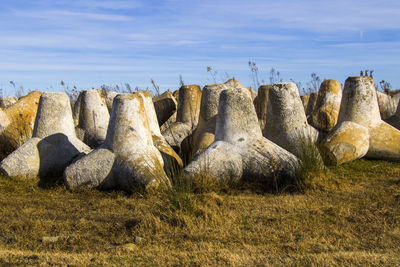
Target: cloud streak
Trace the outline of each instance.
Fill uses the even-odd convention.
[[[206,84],[209,78],[205,70],[207,66],[212,66],[221,73],[228,72],[250,86],[251,82],[247,65],[248,60],[255,61],[263,71],[265,77],[271,67],[277,67],[288,81],[289,77],[306,83],[312,71],[325,76],[344,80],[347,75],[357,74],[363,68],[376,69],[375,73],[377,77],[391,81],[395,87],[400,87],[400,78],[394,74],[399,69],[400,27],[400,2],[387,0],[377,2],[372,0],[338,1],[296,1],[292,0],[280,1],[197,0],[189,1],[176,0],[154,1],[136,0],[131,1],[89,0],[84,1],[70,0],[40,0],[29,2],[18,0],[5,0],[0,9],[0,71],[0,84],[6,84],[10,78],[24,80],[25,86],[36,85],[46,79],[54,81],[61,77],[63,72],[80,86],[89,86],[88,77],[95,85],[99,81],[108,82],[133,80],[139,84],[147,84],[151,77],[160,77],[160,84],[178,86],[179,73],[194,83]]]

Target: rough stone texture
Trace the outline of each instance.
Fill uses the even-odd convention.
[[[173,95],[178,103],[179,103],[179,88],[177,91],[176,89],[173,93]]]
[[[305,112],[307,111],[307,108],[310,96],[308,95],[303,95],[305,96],[300,96]]]
[[[118,92],[114,91],[105,91],[107,92],[103,92],[103,97],[105,100],[109,113],[111,113],[113,101],[114,99],[118,94]]]
[[[169,118],[167,121],[160,126],[160,130],[162,133],[167,129],[173,124],[177,121],[177,109]],[[174,99],[175,99],[177,104],[177,108],[178,108],[179,98],[179,90],[175,90],[172,95],[173,95]]]
[[[380,113],[376,95],[376,92],[373,81],[370,77],[364,76],[366,77],[350,77],[346,80],[344,88],[340,111],[339,114],[338,123],[345,121],[351,121],[362,125],[368,128],[376,123],[381,121]]]
[[[47,92],[42,94],[40,100],[34,127],[33,134],[34,137],[44,138],[53,134],[61,133],[69,137],[76,137],[72,113],[70,106],[70,101],[68,97],[65,93],[55,93]]]
[[[64,181],[69,188],[74,188],[84,186],[92,187],[102,185],[106,188],[113,188],[117,186],[114,176],[115,160],[115,154],[111,150],[104,148],[100,147],[92,151],[87,155],[78,160],[67,167],[64,173]]]
[[[349,121],[345,121],[339,125],[334,130],[329,133],[319,145],[320,150],[326,164],[331,165],[337,165],[360,158],[366,155],[368,151],[369,147],[369,130],[365,127],[353,122]]]
[[[35,177],[39,174],[40,162],[39,151],[37,147],[38,142],[42,139],[38,138],[31,138],[16,150],[6,157],[0,164],[0,172],[10,177]]]
[[[35,124],[33,132],[33,137],[7,157],[0,163],[0,171],[5,174],[11,177],[34,177],[38,176],[44,181],[53,180],[61,175],[67,165],[75,158],[89,152],[90,148],[75,137],[74,125],[68,96],[64,93],[51,93],[47,92],[42,94],[40,98]]]
[[[259,123],[261,129],[264,129],[266,124],[267,114],[268,100],[269,92],[269,88],[273,85],[263,85],[259,87],[257,96],[254,100],[253,102],[255,107]]]
[[[177,112],[175,111],[164,124],[160,126],[160,131],[163,132],[170,127],[172,127],[170,126],[176,122]]]
[[[3,111],[3,109],[0,109],[0,133],[2,133],[10,123],[9,119],[6,113],[6,112]]]
[[[235,89],[242,90],[247,93],[248,93],[252,100],[256,97],[253,96],[257,93],[250,88],[243,88],[241,83],[233,78],[229,80],[223,84],[215,84],[207,85],[203,88],[200,111],[199,122],[196,130],[193,135],[193,147],[192,151],[194,156],[200,153],[206,149],[210,144],[214,142],[215,136],[215,129],[218,112],[219,101],[221,92],[227,89]]]
[[[250,95],[252,99],[253,103],[256,98],[258,94],[256,90],[255,90],[250,87],[246,87],[250,93]]]
[[[1,154],[5,156],[12,152],[19,147],[29,139],[32,135],[34,125],[40,97],[41,96],[41,92],[34,91],[21,98],[15,103],[1,112],[0,119],[0,134]]]
[[[385,122],[381,121],[382,122],[378,123],[370,128],[370,144],[368,152],[366,157],[375,159],[379,159],[393,161],[400,161],[400,131]]]
[[[73,116],[76,128],[77,137],[92,148],[97,147],[103,143],[105,139],[110,116],[108,110],[106,103],[102,96],[101,91],[97,90],[86,90],[80,92],[77,102],[75,103]]]
[[[400,130],[400,104],[399,106],[398,104],[397,109],[394,115],[385,120],[387,123],[399,130]]]
[[[215,129],[218,112],[218,108],[220,96],[221,92],[225,90],[229,87],[225,84],[214,84],[210,85],[207,85],[203,88],[198,126],[193,136],[193,154],[196,155],[200,153],[206,149],[210,144],[214,142],[215,134]]]
[[[256,91],[250,87],[244,87],[241,82],[237,80],[233,77],[233,78],[227,80],[223,85],[225,85],[227,88],[238,89],[244,88],[247,89],[248,92],[253,101],[257,96],[257,91]]]
[[[205,150],[196,157],[184,170],[184,176],[193,180],[209,179],[219,182],[235,182],[241,179],[258,180],[266,182],[272,181],[272,177],[276,177],[278,180],[292,176],[297,166],[297,161],[296,157],[273,143],[262,136],[261,130],[258,124],[257,115],[252,100],[246,88],[240,89],[226,89],[220,95],[215,134],[215,141]]]
[[[192,134],[193,130],[197,127],[200,109],[201,95],[202,93],[200,87],[197,85],[184,85],[179,89],[178,106],[176,122],[171,124],[169,128],[165,129],[162,134],[170,145],[175,149],[179,151],[182,141],[187,137]]]
[[[162,94],[154,98],[153,99],[156,115],[157,113],[157,117],[159,125],[160,126],[162,126],[172,115],[176,113],[177,107],[177,102],[175,98],[171,92],[167,91]]]
[[[310,118],[313,113],[317,100],[318,94],[316,93],[311,93],[309,97],[309,98],[306,110],[306,114],[307,118]]]
[[[19,100],[15,97],[0,97],[0,108],[5,109],[9,107],[18,101]]]
[[[338,81],[329,79],[330,80],[324,80],[321,85],[319,90],[316,104],[313,112],[311,116],[311,125],[319,130],[324,132],[328,132],[333,129],[337,122],[340,106],[342,96],[342,92],[341,85]]]
[[[395,111],[396,113],[397,109],[400,99],[400,93],[397,93],[392,96],[392,100]]]
[[[171,173],[178,168],[183,168],[183,163],[181,159],[168,143],[162,135],[160,131],[159,124],[157,120],[157,117],[154,105],[153,106],[152,98],[150,93],[146,91],[137,92],[142,98],[151,133],[154,146],[159,150],[163,158],[164,164],[164,168],[167,173]]]
[[[169,180],[163,169],[163,159],[161,154],[153,144],[152,132],[150,124],[154,124],[158,127],[157,121],[149,122],[144,102],[144,93],[135,93],[133,94],[120,94],[115,97],[112,109],[106,140],[103,145],[86,156],[76,161],[67,168],[64,173],[64,180],[68,187],[72,188],[82,186],[111,188],[120,187],[128,191],[139,189],[152,190],[162,186],[166,186],[170,184]],[[149,95],[150,104],[152,105],[151,95]],[[154,117],[155,112],[153,107]]]
[[[372,78],[368,77],[349,77],[345,83],[339,116],[337,128],[344,127],[341,125],[349,121],[360,126],[367,128],[369,132],[358,130],[353,130],[346,136],[342,138],[340,146],[342,146],[335,149],[345,150],[350,146],[356,146],[355,144],[361,140],[369,139],[369,143],[368,150],[365,157],[377,159],[383,159],[395,161],[400,161],[400,131],[389,125],[381,119],[376,92]],[[365,152],[353,157],[346,157],[345,153],[341,157],[337,155],[337,164],[343,163],[359,157]],[[329,141],[325,140],[323,142],[326,150],[328,150],[327,154],[331,153],[334,146]],[[357,126],[351,126],[355,129]]]
[[[318,131],[309,125],[308,125],[307,121],[297,87],[295,84],[290,82],[291,83],[282,83],[273,85],[269,90],[269,96],[267,118],[265,127],[263,133],[265,137],[294,154],[299,155],[301,151],[301,143],[309,140],[315,143],[318,138]]]
[[[244,87],[239,81],[234,78],[232,78],[228,80],[223,84],[228,87],[226,88],[230,88],[237,89],[244,88]],[[250,88],[246,88],[247,89],[250,93]]]
[[[388,119],[396,113],[396,111],[398,100],[397,101],[391,97],[391,96],[381,92],[377,91],[376,93],[377,93],[378,104],[380,112],[381,118],[384,120]]]

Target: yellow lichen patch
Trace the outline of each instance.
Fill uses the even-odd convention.
[[[381,159],[400,161],[400,131],[385,122],[382,122],[377,125],[373,127],[371,127],[370,132],[370,148],[368,152],[367,157]]]
[[[167,98],[171,98],[175,99],[174,95],[173,94],[173,93],[168,90],[169,91],[167,91],[160,95],[155,95],[157,96],[153,97],[153,102],[156,102],[163,99]]]
[[[202,91],[198,85],[183,85],[179,90],[178,110],[177,117],[177,121],[184,122],[193,123],[197,124],[198,119],[199,115],[201,100]]]
[[[153,135],[152,137],[154,146],[163,154],[168,155],[168,156],[173,158],[180,167],[183,167],[183,163],[181,158],[179,156],[164,139],[160,138],[159,136]]]
[[[321,108],[315,115],[315,124],[321,126],[317,128],[324,128],[324,130],[328,131],[332,129],[336,124],[338,119],[339,107],[339,105],[338,105],[330,104],[332,105],[327,105]]]
[[[330,92],[338,96],[342,94],[341,90],[341,85],[338,81],[331,79],[327,79],[326,81],[325,79],[321,85],[321,89],[324,91]]]
[[[341,85],[338,81],[334,80],[324,80],[318,92],[318,96],[312,117],[312,125],[318,129],[322,131],[329,132],[337,123],[340,106],[341,98],[342,96]]]
[[[322,155],[325,161],[329,164],[335,165],[339,165],[346,162],[354,160],[363,156],[367,153],[369,145],[369,138],[368,129],[360,125],[346,121],[338,128],[324,139],[319,146]]]
[[[9,123],[1,135],[0,140],[2,147],[2,152],[4,156],[10,153],[32,137],[33,127],[34,127],[37,110],[41,93],[42,92],[34,91],[23,97],[21,97],[18,101],[8,108],[4,110],[5,115],[8,119]]]
[[[253,102],[254,104],[261,129],[264,129],[266,123],[267,113],[267,108],[268,100],[269,88],[273,85],[263,85],[258,88],[258,93],[256,97]]]
[[[198,142],[195,144],[196,148],[195,154],[201,153],[203,151],[210,145],[214,142],[215,138],[215,134],[212,132],[204,131],[198,138]]]

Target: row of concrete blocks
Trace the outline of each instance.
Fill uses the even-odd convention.
[[[8,176],[39,177],[44,180],[62,176],[68,187],[86,186],[108,188],[122,187],[127,190],[138,188],[148,189],[171,184],[168,175],[183,167],[182,160],[171,147],[179,150],[190,135],[193,140],[194,160],[183,169],[183,176],[189,179],[210,179],[222,182],[233,182],[243,179],[266,181],[276,178],[281,179],[294,177],[299,164],[301,143],[308,139],[318,144],[327,162],[338,164],[364,156],[400,161],[400,132],[381,120],[376,94],[372,80],[368,77],[351,77],[346,80],[338,118],[338,123],[320,142],[322,134],[308,124],[296,84],[290,83],[276,84],[268,88],[267,120],[260,122],[253,101],[257,102],[253,92],[233,79],[224,84],[208,85],[201,91],[198,86],[184,86],[179,90],[178,109],[175,121],[161,133],[151,95],[146,92],[116,95],[112,104],[111,117],[107,119],[106,106],[96,91],[88,91],[80,97],[74,111],[79,120],[74,123],[68,97],[62,93],[43,93],[40,99],[32,138],[1,162],[0,170]],[[77,138],[76,132],[95,146],[104,139],[104,143],[93,150]],[[104,107],[104,114],[99,112]]]

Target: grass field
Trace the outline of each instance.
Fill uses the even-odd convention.
[[[400,164],[381,161],[359,160],[342,166],[328,169],[325,174],[315,178],[310,189],[303,193],[269,193],[254,185],[241,185],[234,188],[196,193],[177,190],[170,192],[142,196],[138,194],[127,195],[121,192],[102,192],[95,190],[70,191],[63,187],[44,189],[37,186],[38,180],[14,180],[0,177],[0,265],[38,265],[42,264],[71,265],[190,265],[194,266],[211,265],[261,266],[266,265],[373,265],[400,266]]]

